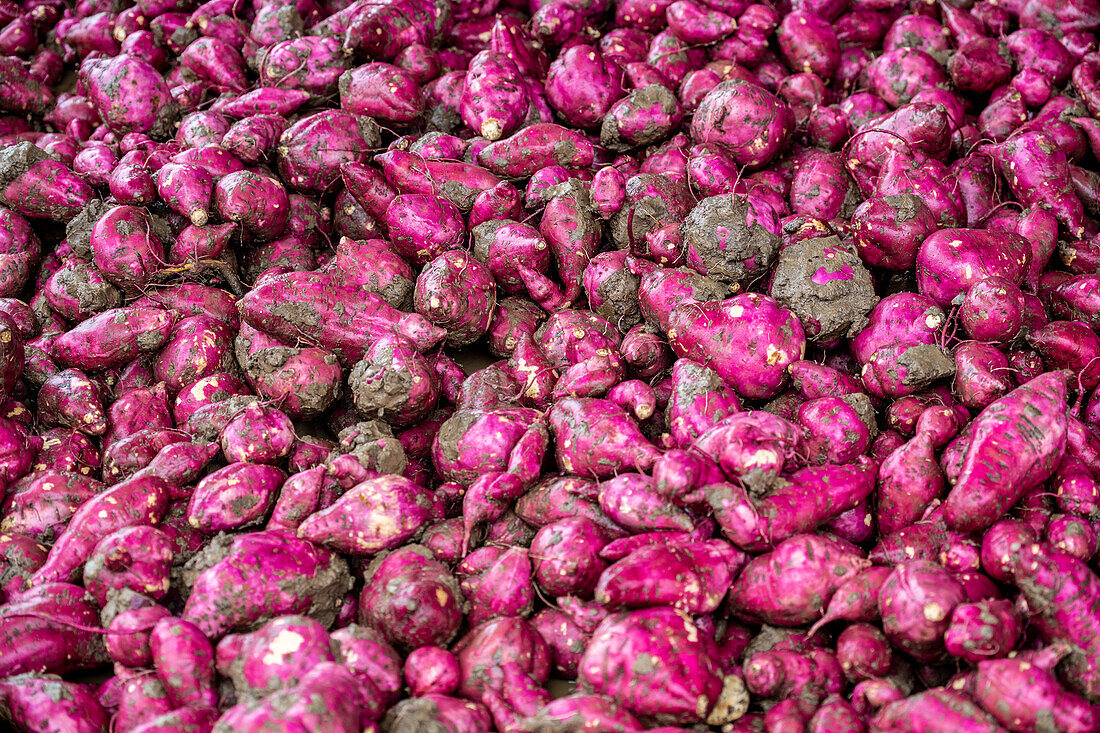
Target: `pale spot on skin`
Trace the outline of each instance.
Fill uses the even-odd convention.
[[[304,643],[304,638],[296,632],[289,630],[283,630],[274,638],[269,646],[269,651],[264,656],[262,662],[266,665],[282,664],[286,656],[299,650]]]

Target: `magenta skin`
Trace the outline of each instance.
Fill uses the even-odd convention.
[[[204,377],[236,368],[233,348],[235,335],[233,328],[221,320],[207,316],[192,316],[178,321],[154,362],[154,373],[158,381],[164,382],[170,394],[177,394],[186,386]]]
[[[289,454],[295,439],[293,423],[286,414],[276,409],[253,404],[247,407],[238,415],[231,420],[222,431],[220,443],[223,455],[231,462],[240,462],[278,464]]]
[[[136,294],[149,280],[165,259],[163,244],[151,228],[151,223],[144,210],[133,206],[117,206],[107,211],[96,223],[91,232],[91,248],[95,265],[105,277],[128,294]]]
[[[461,671],[458,660],[451,652],[436,646],[423,646],[412,651],[405,660],[404,667],[405,679],[413,696],[418,697],[429,694],[451,695],[458,686]]]
[[[81,74],[90,100],[94,103],[109,126],[117,132],[148,132],[165,136],[176,115],[177,107],[161,74],[142,59],[124,54],[108,58],[86,59],[81,66]],[[119,89],[126,89],[121,95]]]
[[[339,176],[339,165],[352,161],[365,162],[368,152],[380,144],[379,132],[367,118],[359,118],[349,112],[338,110],[326,110],[303,118],[288,128],[282,135],[278,148],[278,167],[281,178],[294,189],[305,192],[321,191],[331,185]]]
[[[463,597],[457,581],[447,568],[433,559],[426,550],[413,545],[390,553],[377,566],[372,566],[371,577],[382,582],[370,583],[364,588],[359,605],[360,621],[377,627],[392,642],[413,648],[429,645],[447,644],[453,639],[461,624]]]
[[[590,129],[599,125],[613,103],[625,94],[623,86],[623,74],[617,65],[604,59],[596,48],[582,44],[570,47],[550,65],[546,80],[546,92],[549,105],[573,126]]]
[[[270,241],[281,235],[285,229],[290,211],[289,201],[286,190],[281,183],[272,176],[259,174],[249,171],[238,171],[223,176],[213,188],[213,204],[221,217],[238,224],[253,237],[259,241]]]
[[[426,194],[402,194],[395,197],[388,206],[383,217],[383,222],[389,231],[391,241],[398,253],[418,266],[422,266],[446,251],[458,248],[464,239],[465,227],[461,213],[455,205],[443,197]]]

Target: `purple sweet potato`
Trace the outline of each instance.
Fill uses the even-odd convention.
[[[334,553],[280,530],[267,530],[215,540],[205,553],[192,559],[189,569],[194,584],[182,615],[211,639],[218,638],[228,632],[253,628],[274,617],[288,613],[303,613],[327,626],[335,619],[337,609],[352,584],[345,562]],[[242,590],[227,606],[222,589],[227,581]]]
[[[1006,656],[1016,645],[1022,632],[1022,621],[1011,601],[1001,599],[959,604],[952,613],[950,624],[944,634],[945,648],[952,655],[975,663]]]
[[[766,271],[772,264],[780,246],[778,222],[774,211],[761,199],[753,195],[745,196],[733,194],[706,198],[699,202],[684,219],[682,229],[686,264],[698,273],[726,283],[742,283]]]
[[[786,367],[804,356],[805,338],[801,325],[793,313],[784,309],[773,299],[756,293],[747,293],[720,302],[690,303],[673,308],[669,318],[669,339],[673,349],[679,356],[689,358],[711,367],[743,397],[757,399],[774,396],[788,378]],[[741,343],[743,347],[731,348],[720,354],[711,351],[703,345],[716,338],[730,345]],[[760,338],[762,329],[767,338]]]
[[[443,332],[417,314],[404,314],[393,308],[380,296],[374,293],[363,293],[357,288],[338,283],[330,273],[293,273],[267,278],[239,301],[243,321],[288,343],[304,338],[332,351],[345,363],[353,363],[361,358],[369,343],[383,333],[399,332],[407,336],[420,348],[429,348],[442,338]],[[344,302],[335,302],[334,295]]]
[[[982,409],[1011,390],[1014,385],[1007,374],[1009,370],[1008,361],[1001,351],[991,344],[969,340],[963,342],[956,347],[954,356],[956,364],[955,385],[959,403],[965,407],[975,409]]]
[[[1050,372],[1029,382],[988,406],[974,419],[972,432],[959,475],[943,506],[945,519],[951,528],[961,531],[984,529],[996,521],[1025,494],[1052,474],[1065,450],[1065,431],[1060,418],[1065,414],[1065,373]],[[1041,415],[1046,416],[1043,429],[1036,431],[1033,422]]]
[[[779,543],[775,550],[752,559],[732,585],[728,600],[729,606],[737,615],[775,625],[796,626],[812,621],[821,616],[823,603],[843,584],[869,565],[860,552],[848,544],[813,535],[796,535]]]
[[[443,197],[429,194],[402,194],[395,197],[386,210],[383,221],[389,231],[391,241],[397,252],[418,266],[422,266],[442,253],[459,247],[466,232],[459,208]]]
[[[210,109],[242,117],[257,113],[289,115],[313,95],[327,95],[335,92],[339,78],[350,65],[352,61],[341,52],[339,39],[325,36],[306,36],[277,41],[263,49],[259,55],[258,73],[263,87],[224,104],[216,104]],[[256,95],[244,101],[250,95]]]
[[[518,126],[526,110],[528,99],[527,88],[515,63],[510,57],[487,49],[474,56],[467,71],[465,87],[460,100],[459,112],[466,125],[475,133],[491,141],[495,141],[512,133]]]
[[[847,679],[853,683],[866,679],[884,676],[889,673],[893,664],[892,650],[884,634],[876,627],[866,623],[855,623],[845,628],[837,638],[837,659]]]
[[[428,694],[437,694],[448,695],[454,692],[459,682],[460,670],[458,660],[452,653],[438,646],[423,646],[412,651],[404,662],[404,675],[411,694],[416,697]]]
[[[32,578],[32,584],[48,583],[70,577],[87,559],[99,538],[112,532],[129,527],[148,525],[159,521],[167,507],[169,488],[166,482],[153,476],[125,481],[110,488],[84,503],[74,515],[66,528],[52,547],[47,561]]]
[[[583,128],[594,128],[600,124],[613,103],[625,94],[622,70],[592,46],[581,44],[569,47],[550,65],[546,80],[546,93],[550,106],[572,125]]]
[[[64,263],[45,283],[44,295],[52,310],[70,321],[82,321],[106,309],[120,306],[122,302],[122,293],[105,279],[91,264],[75,258]]]
[[[811,710],[828,695],[840,693],[844,684],[843,673],[835,655],[822,649],[812,649],[804,651],[773,647],[770,651],[745,652],[746,663],[743,668],[746,687],[751,693],[774,700],[795,702],[801,711]],[[781,702],[774,710],[785,704]]]
[[[30,731],[63,730],[75,733],[99,733],[108,729],[111,718],[87,685],[64,681],[57,677],[36,672],[11,676],[0,682],[0,702],[6,711],[6,718],[20,729]]]
[[[698,629],[688,616],[669,607],[657,607],[610,616],[596,629],[580,663],[580,676],[596,693],[603,694],[637,714],[661,723],[684,724],[704,721],[716,725],[732,722],[743,715],[747,706],[747,693],[741,678],[733,676],[724,677],[713,656],[713,641]],[[665,648],[677,664],[641,668],[631,664],[623,664],[624,659],[634,659],[644,648],[653,654],[657,648]]]
[[[235,462],[205,477],[198,485],[190,497],[189,510],[189,523],[201,531],[211,533],[249,526],[259,522],[274,502],[275,496],[286,476],[280,469],[269,465]],[[233,451],[228,451],[227,456],[231,461],[236,457]]]
[[[0,607],[0,625],[4,630],[4,642],[0,647],[0,657],[4,662],[6,671],[12,674],[31,672],[61,674],[102,664],[109,660],[100,634],[94,632],[99,628],[99,615],[93,599],[81,587],[62,582],[48,582],[31,588]]]
[[[516,177],[528,176],[549,165],[560,165],[572,168],[584,167],[592,164],[593,148],[591,142],[576,132],[553,123],[538,123],[528,126],[506,138],[492,143],[479,151],[476,159],[479,164],[497,175]]]
[[[642,436],[637,426],[619,406],[604,400],[589,398],[568,398],[557,403],[548,416],[556,439],[557,460],[562,469],[570,473],[608,477],[623,469],[645,470],[650,467],[659,454],[658,449]]]
[[[1083,733],[1100,725],[1095,709],[1085,700],[1066,690],[1053,673],[1053,667],[1063,651],[1052,646],[1034,653],[1028,658],[999,659],[980,661],[972,686],[974,699],[1009,730],[1034,730],[1048,726],[1053,730],[1069,733]]]
[[[920,518],[929,504],[941,494],[944,486],[943,474],[935,458],[932,441],[926,433],[920,433],[892,453],[880,464],[878,477],[876,523],[881,532],[888,533],[904,528]]]
[[[937,222],[931,211],[917,195],[902,194],[871,197],[858,206],[852,214],[851,221],[856,249],[863,261],[869,265],[895,270],[906,270],[914,264],[919,244],[937,229]]]
[[[289,201],[286,190],[274,176],[259,174],[252,171],[238,171],[229,173],[218,180],[213,190],[213,204],[222,218],[238,224],[257,241],[270,241],[280,236],[284,231],[289,214]]]
[[[345,666],[330,662],[320,662],[304,675],[297,685],[274,693],[256,702],[241,702],[225,711],[213,730],[222,733],[237,730],[250,730],[279,725],[287,725],[286,721],[293,721],[303,728],[330,731],[334,733],[354,733],[362,729],[360,719],[363,703],[359,695],[359,681]]]
[[[530,547],[534,576],[540,587],[551,596],[570,595],[589,596],[607,565],[599,556],[599,552],[608,541],[602,529],[590,519],[580,516],[547,524],[536,533]]]
[[[137,526],[122,529],[104,536],[91,551],[83,571],[83,585],[102,607],[114,594],[123,589],[128,589],[159,601],[169,590],[169,573],[174,554],[172,545],[167,535],[155,527]]]
[[[410,122],[419,117],[423,110],[419,84],[406,72],[391,64],[375,62],[359,66],[344,73],[340,78],[341,108],[359,115],[366,115],[389,122]]]
[[[722,149],[739,165],[760,166],[772,159],[786,143],[794,125],[793,115],[789,106],[761,87],[737,79],[723,82],[710,91],[698,105],[692,123],[692,137],[702,144],[712,144]]]
[[[161,347],[167,339],[175,321],[175,313],[158,308],[146,307],[111,308],[81,322],[76,327],[53,340],[50,354],[62,364],[95,371],[122,365],[132,360],[144,352],[151,352]]]
[[[8,488],[4,503],[4,518],[0,525],[0,531],[28,536],[38,541],[52,543],[82,504],[104,489],[105,485],[82,474],[43,468],[11,484]]]
[[[938,687],[884,704],[870,721],[875,731],[889,732],[918,730],[930,733],[965,730],[975,733],[994,733],[1003,730],[994,719],[979,707],[965,694],[942,687]]]
[[[1011,190],[1024,205],[1040,205],[1052,212],[1073,238],[1083,235],[1084,215],[1081,202],[1073,191],[1068,171],[1065,153],[1055,145],[1047,133],[1034,131],[1024,133],[989,149],[1001,172],[1010,183]]]
[[[127,54],[86,60],[81,65],[80,72],[86,87],[88,96],[109,126],[117,132],[146,132],[159,137],[167,136],[178,113],[178,109],[161,74],[144,60]]]
[[[152,628],[162,619],[171,616],[170,612],[162,606],[153,604],[123,610],[106,623],[107,633],[104,638],[107,651],[113,661],[131,667],[147,667],[152,664],[151,637]],[[152,603],[146,599],[142,603]]]
[[[465,602],[457,581],[448,569],[432,557],[430,551],[415,545],[409,545],[379,557],[366,571],[371,581],[367,583],[360,598],[360,622],[371,624],[397,645],[414,648],[427,645],[448,644],[455,636],[462,621]]]
[[[688,613],[699,614],[708,613],[718,608],[738,570],[744,565],[748,557],[721,540],[710,540],[706,542],[689,542],[665,546],[658,544],[640,548],[618,560],[602,573],[595,588],[595,597],[598,602],[611,608],[669,605]],[[654,582],[652,575],[657,566],[668,572],[660,582]]]
[[[287,615],[272,620],[249,634],[232,634],[222,638],[216,649],[216,662],[219,673],[232,680],[238,701],[252,701],[297,684],[306,673],[317,664],[336,661],[327,629],[314,619],[298,615]]]
[[[88,435],[101,435],[106,432],[108,424],[98,387],[82,371],[75,369],[68,369],[57,373],[47,379],[40,389],[38,400],[38,419],[41,424],[50,425],[60,425],[73,428]]]
[[[914,560],[897,566],[880,588],[878,596],[884,631],[893,644],[920,661],[935,661],[945,655],[943,636],[949,625],[953,609],[965,600],[963,588],[947,571],[933,562]]]
[[[300,119],[283,133],[278,146],[278,166],[282,179],[290,186],[300,191],[321,191],[339,179],[339,165],[353,161],[364,162],[367,152],[380,146],[380,137],[376,126],[366,117],[360,119],[351,113],[339,110],[325,110]]]
[[[786,480],[781,480],[765,498],[753,500],[746,490],[733,484],[712,484],[706,488],[706,499],[713,509],[725,535],[740,547],[753,551],[774,547],[780,542],[801,532],[810,531],[831,517],[853,508],[871,493],[874,487],[875,464],[862,458],[858,464],[839,466],[832,465],[802,469]]]
[[[455,569],[461,580],[462,594],[469,604],[468,618],[471,623],[477,624],[492,618],[516,616],[527,617],[533,609],[535,594],[532,582],[532,569],[528,549],[521,547],[513,547],[499,552],[496,548],[486,547],[469,554]]]
[[[425,489],[400,476],[382,476],[362,482],[345,494],[330,507],[314,514],[303,521],[298,530],[299,536],[312,542],[346,553],[370,555],[396,546],[407,540],[423,526],[430,513],[430,501]],[[371,507],[370,511],[363,511],[365,506]]]
[[[244,324],[236,339],[236,357],[249,383],[258,394],[266,399],[278,401],[285,412],[293,417],[314,417],[330,407],[341,392],[341,369],[335,355],[323,349],[313,347],[297,348],[288,346]]]
[[[261,464],[278,464],[289,454],[295,440],[293,423],[285,413],[274,408],[253,404],[247,407],[239,414],[232,418],[222,431],[220,441],[223,455],[230,462],[245,462]]]
[[[457,347],[466,346],[481,337],[489,327],[496,301],[493,277],[488,267],[467,253],[460,251],[451,251],[441,254],[428,262],[417,279],[414,301],[418,312],[434,324],[447,330],[448,343]]]
[[[206,376],[235,369],[236,363],[233,350],[234,332],[231,326],[220,320],[207,316],[191,316],[176,323],[170,335],[158,355],[154,364],[154,373],[157,379],[165,383],[170,393],[177,393],[185,387]]]
[[[1015,583],[1033,614],[1031,623],[1048,642],[1062,641],[1070,644],[1070,654],[1059,664],[1063,679],[1070,689],[1092,702],[1097,699],[1100,682],[1097,670],[1100,659],[1095,652],[1097,647],[1095,597],[1100,580],[1083,561],[1060,551],[1041,545],[1035,544],[1024,547],[1012,561]]]

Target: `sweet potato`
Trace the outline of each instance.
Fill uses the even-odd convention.
[[[274,240],[284,232],[289,214],[289,201],[286,189],[274,176],[245,170],[231,172],[219,178],[213,189],[213,205],[223,219],[236,223],[254,239],[261,242]]]
[[[1027,658],[987,660],[979,663],[973,686],[973,698],[1009,730],[1036,729],[1041,726],[1049,726],[1054,730],[1067,732],[1092,730],[1098,723],[1095,711],[1085,700],[1065,689],[1053,673],[1053,667],[1064,650],[1052,646],[1034,653]]]
[[[920,661],[934,661],[945,655],[943,636],[949,625],[953,609],[965,600],[963,588],[947,571],[934,563],[922,560],[915,560],[897,566],[879,589],[878,600],[885,633],[892,643]]]
[[[713,641],[699,630],[688,616],[669,607],[660,607],[612,615],[597,627],[580,663],[580,677],[596,692],[604,695],[636,713],[661,723],[682,724],[704,721],[717,725],[732,722],[746,712],[747,694],[740,677],[723,677],[712,656]],[[643,668],[622,664],[622,658],[633,658],[645,648],[651,653],[662,647],[670,651],[677,650],[677,664]]]
[[[1094,617],[1090,599],[1095,595],[1098,579],[1084,562],[1058,550],[1041,545],[1035,544],[1023,547],[1012,561],[1014,581],[1034,614],[1031,620],[1045,640],[1067,642],[1070,646],[1070,654],[1059,664],[1063,679],[1070,688],[1090,701],[1097,699],[1097,658],[1094,650],[1097,642]]]
[[[706,198],[699,202],[685,219],[681,230],[683,235],[685,259],[689,267],[702,274],[723,282],[741,283],[758,275],[770,267],[779,249],[779,225],[774,210],[758,197],[733,194]]]
[[[643,437],[637,426],[620,407],[604,400],[589,398],[568,398],[555,404],[549,415],[549,421],[556,440],[557,460],[562,469],[570,473],[608,477],[623,469],[645,470],[650,467],[660,451]]]
[[[364,162],[367,151],[380,147],[380,137],[376,125],[367,118],[360,119],[348,112],[340,110],[325,110],[300,119],[283,133],[277,151],[280,176],[292,187],[301,191],[320,191],[331,185],[339,176],[339,167],[342,163],[354,161]]]
[[[1065,450],[1065,432],[1060,419],[1064,412],[1065,373],[1050,372],[1027,383],[985,408],[973,422],[973,433],[955,484],[944,503],[944,517],[950,527],[960,531],[984,529],[996,521],[1029,490],[1053,473]],[[1045,429],[1035,433],[1032,421],[1040,414],[1047,415],[1050,421]]]
[[[413,648],[429,644],[436,645],[449,643],[455,636],[461,623],[465,601],[456,579],[444,565],[433,559],[430,552],[416,545],[410,545],[377,558],[367,571],[367,575],[375,581],[366,585],[360,598],[360,621],[374,626],[395,643]]]
[[[311,668],[318,664],[336,661],[328,632],[321,624],[310,618],[298,615],[287,615],[272,620],[249,634],[232,634],[222,638],[216,648],[216,663],[220,674],[232,680],[238,700],[242,702],[258,700],[270,694],[296,685]],[[288,639],[295,639],[297,648],[292,652],[285,647]]]
[[[493,274],[483,263],[463,251],[452,251],[441,254],[428,262],[417,278],[414,302],[418,312],[437,326],[447,330],[448,343],[459,348],[471,344],[483,335],[489,327],[496,302]]]
[[[884,733],[896,731],[919,731],[930,733],[964,730],[980,733],[995,733],[1002,729],[995,720],[962,693],[938,687],[884,705],[870,721],[874,728]]]
[[[978,603],[963,603],[958,605],[952,613],[950,624],[944,634],[945,647],[950,654],[975,663],[1005,656],[1016,646],[1022,631],[1022,621],[1012,603],[1005,600],[991,600]]]
[[[243,321],[286,342],[293,342],[299,338],[309,339],[330,350],[344,363],[353,363],[361,358],[367,346],[381,334],[396,331],[407,336],[421,349],[430,348],[443,338],[444,333],[417,314],[404,314],[393,308],[380,296],[374,293],[362,293],[356,288],[338,283],[330,273],[293,273],[267,278],[238,302]]]
[[[82,474],[48,469],[44,467],[13,483],[8,488],[4,503],[4,518],[0,524],[0,531],[28,536],[40,542],[52,543],[62,532],[70,519],[83,503],[104,489],[105,485]]]
[[[87,94],[103,118],[112,129],[119,132],[146,132],[159,137],[167,136],[178,114],[178,109],[161,74],[144,60],[127,54],[84,60],[80,72],[87,89]],[[118,92],[125,88],[125,93]]]
[[[845,582],[867,567],[869,563],[855,548],[844,543],[813,535],[796,535],[779,543],[774,550],[751,560],[733,584],[728,599],[729,608],[739,616],[777,625],[797,626],[817,619],[823,611],[822,604]]]
[[[607,564],[598,555],[608,541],[602,529],[590,519],[579,516],[543,525],[535,535],[530,547],[534,577],[542,589],[552,596],[569,595],[590,596]]]
[[[98,611],[91,596],[78,586],[63,582],[37,584],[0,607],[0,626],[4,631],[4,639],[0,647],[0,657],[7,672],[17,675],[29,672],[57,674],[94,667],[109,661],[99,630]]]
[[[454,692],[458,684],[460,672],[458,660],[452,653],[440,647],[434,646],[423,646],[412,651],[405,660],[404,673],[410,692],[414,697],[429,694],[437,694],[448,695]]]
[[[235,730],[259,729],[292,721],[304,728],[309,727],[340,733],[352,733],[361,730],[360,717],[363,705],[359,695],[359,683],[351,671],[342,665],[330,662],[321,662],[304,675],[298,684],[288,689],[279,691],[253,703],[241,702],[226,711],[214,726],[213,733],[228,733]],[[321,705],[312,704],[314,700],[323,700]]]
[[[0,683],[0,700],[6,712],[5,718],[20,729],[30,731],[63,730],[79,733],[97,733],[107,730],[111,719],[87,685],[64,681],[55,676],[37,673],[11,675]]]
[[[1010,182],[1010,187],[1018,199],[1026,205],[1040,205],[1052,212],[1072,237],[1080,237],[1084,232],[1083,210],[1081,202],[1073,192],[1065,156],[1045,132],[1027,132],[999,144],[990,147],[990,152],[1002,173]]]
[[[285,478],[285,474],[274,466],[238,462],[234,462],[202,479],[191,494],[188,512],[188,522],[195,528],[210,534],[227,530],[250,526],[259,522],[273,504],[278,490]]]
[[[154,223],[144,209],[131,206],[117,206],[107,211],[96,223],[91,232],[91,248],[95,265],[106,278],[130,295],[136,294],[151,278],[164,261],[165,254],[162,240]]]
[[[143,352],[150,352],[160,348],[168,337],[175,321],[175,314],[159,308],[133,307],[129,308],[112,308],[85,320],[76,327],[55,339],[51,347],[52,356],[63,364],[90,370],[99,370],[121,365],[132,360]]]
[[[715,145],[727,153],[737,164],[758,167],[768,162],[785,146],[794,125],[793,115],[789,106],[761,87],[737,79],[723,82],[710,91],[699,104],[692,121],[692,137],[701,143]]]
[[[665,546],[659,544],[638,548],[603,571],[595,588],[596,601],[611,608],[669,605],[688,613],[699,614],[712,612],[720,605],[733,578],[747,560],[746,556],[720,540],[710,540],[706,542],[688,542]],[[653,583],[652,574],[655,566],[670,570],[663,582]]]
[[[229,631],[252,629],[267,620],[286,613],[303,613],[327,626],[335,619],[337,609],[352,584],[344,560],[327,550],[280,530],[268,530],[214,540],[204,553],[191,558],[187,569],[194,584],[181,617],[193,623],[210,639],[219,638]],[[227,606],[223,589],[225,583],[230,583],[241,590]]]
[[[769,297],[750,292],[720,302],[692,303],[678,306],[669,314],[669,339],[673,349],[679,356],[689,358],[711,367],[743,397],[757,399],[774,396],[786,381],[788,364],[804,357],[805,341],[803,329],[796,316]],[[731,348],[719,354],[709,350],[703,345],[715,339],[731,345],[742,342],[746,348]],[[762,331],[766,338],[760,338]]]
[[[573,126],[584,128],[593,128],[600,124],[613,103],[624,95],[622,70],[616,65],[604,59],[597,49],[585,44],[579,44],[569,48],[550,65],[546,80],[547,99],[551,107]]]
[[[425,490],[400,476],[382,476],[361,483],[344,495],[331,506],[306,518],[297,529],[299,537],[345,553],[370,555],[394,547],[406,541],[421,528],[429,516],[430,502]],[[373,507],[371,511],[363,512],[365,506]]]
[[[918,196],[907,193],[893,195],[874,196],[861,203],[852,214],[851,221],[856,249],[861,258],[869,265],[895,270],[909,269],[915,261],[918,245],[934,232],[938,224],[931,211]]]

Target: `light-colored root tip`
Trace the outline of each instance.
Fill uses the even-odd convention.
[[[208,211],[201,209],[191,212],[190,219],[195,226],[203,226],[208,222],[209,218]]]
[[[482,123],[480,132],[483,137],[491,141],[495,141],[501,138],[503,133],[502,125],[500,121],[494,118],[489,118]]]

